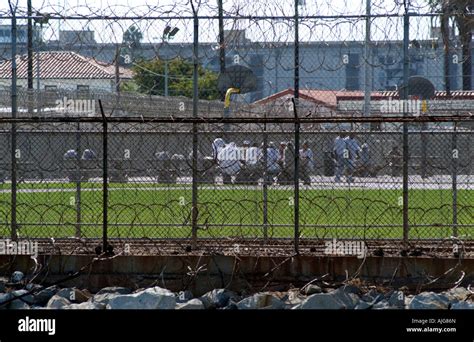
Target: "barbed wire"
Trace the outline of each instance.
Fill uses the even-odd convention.
[[[165,239],[178,251],[196,250],[196,236],[201,250],[234,252],[241,247],[262,251],[257,245],[272,246],[274,253],[283,253],[296,239],[310,252],[315,245],[322,254],[324,243],[331,239],[363,241],[374,249],[387,248],[386,241],[405,242],[394,246],[396,252],[415,253],[418,245],[443,254],[451,235],[465,242],[472,239],[472,155],[472,128],[474,93],[467,83],[466,66],[471,60],[463,44],[464,33],[456,25],[457,13],[447,20],[452,34],[449,45],[443,38],[440,27],[442,12],[425,1],[410,1],[408,13],[403,1],[371,1],[370,15],[364,1],[261,1],[257,2],[223,1],[221,16],[218,1],[181,1],[85,2],[78,3],[34,0],[30,14],[25,1],[10,1],[0,7],[0,129],[2,182],[0,186],[0,237],[13,235],[13,225],[19,238],[45,239],[53,237],[76,242],[74,249],[98,241],[107,211],[107,233],[115,245],[131,243],[156,252]],[[16,47],[17,88],[12,87],[12,47]],[[410,76],[423,77],[423,90],[405,83]],[[228,88],[240,88],[241,94],[229,95],[230,105],[222,101]],[[242,68],[230,75],[232,85],[221,76],[234,68]],[[28,40],[28,18],[33,26],[33,40]],[[404,199],[404,181],[408,182],[408,204]],[[12,40],[14,17],[17,38]],[[13,223],[12,207],[18,216]],[[432,243],[442,241],[440,249]],[[403,40],[408,29],[409,41]]]

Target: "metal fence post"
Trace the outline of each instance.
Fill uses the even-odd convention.
[[[293,98],[292,101],[293,101],[295,121],[295,127],[294,138],[295,142],[294,161],[294,223],[295,229],[294,233],[295,245],[295,252],[299,255],[299,240],[300,236],[299,217],[299,159],[300,137],[300,125],[298,116],[297,111],[297,99]]]
[[[268,183],[269,179],[268,168],[268,144],[267,129],[267,125],[264,121],[263,127],[263,209],[263,231],[264,243],[268,243]],[[264,113],[264,120],[266,120],[267,116],[266,111]]]
[[[371,112],[371,102],[372,80],[372,67],[370,42],[371,42],[371,0],[366,0],[366,11],[365,34],[365,39],[364,56],[365,60],[364,69],[364,116],[369,116]]]
[[[11,127],[11,239],[16,241],[17,237],[17,185],[17,165],[16,156],[17,145],[16,124],[12,122]],[[12,14],[12,27],[11,31],[12,41],[12,49],[11,53],[12,57],[12,69],[11,98],[11,103],[12,117],[14,120],[17,116],[17,70],[16,61],[17,45],[16,7],[14,10],[10,3],[10,7]]]
[[[226,53],[225,46],[224,24],[223,15],[223,0],[217,0],[218,4],[218,12],[219,42],[219,64],[220,68],[219,70],[222,75],[225,71],[226,67],[225,54]],[[225,96],[225,91],[220,92],[220,100],[224,102]]]
[[[81,213],[81,191],[82,165],[80,152],[81,146],[81,141],[80,122],[77,123],[76,144],[76,150],[77,154],[76,159],[76,198],[75,202],[76,206],[76,227],[75,236],[79,238],[82,234],[81,233],[81,220],[82,222]]]
[[[403,244],[407,247],[409,236],[409,195],[408,172],[409,155],[408,136],[408,124],[405,120],[403,123]],[[403,100],[408,100],[408,96],[409,62],[409,53],[408,49],[409,43],[409,8],[407,4],[405,5],[404,22],[403,54],[403,96]],[[407,105],[403,105],[403,115],[405,119],[408,116]]]
[[[197,123],[193,121],[192,132],[192,211],[191,215],[192,231],[192,249],[197,249],[198,216],[198,174],[197,169],[198,147],[198,137],[197,133],[198,129]],[[198,14],[191,0],[191,4],[194,16],[193,22],[194,26],[193,43],[193,118],[197,118],[198,114],[198,99],[199,95],[198,90],[198,41],[199,27]]]
[[[458,237],[457,216],[457,175],[458,169],[457,171],[458,166],[457,133],[457,122],[454,122],[453,126],[452,143],[452,163],[451,161],[452,169],[452,190],[453,194],[452,207],[452,222],[453,226],[452,233],[454,237]]]
[[[108,126],[105,114],[103,108],[101,100],[98,100],[99,104],[102,118],[102,123],[103,127],[102,132],[102,141],[103,145],[102,158],[102,168],[103,202],[103,218],[102,227],[103,231],[102,252],[106,254],[108,247],[108,233],[107,229],[108,225]]]
[[[294,108],[295,122],[295,137],[294,172],[294,239],[295,239],[294,243],[295,253],[299,254],[299,131],[300,127],[298,119],[297,110],[299,95],[299,10],[298,12],[299,0],[294,0],[295,16],[295,30],[294,61],[294,98],[292,99]]]
[[[31,0],[27,0],[27,17],[28,15],[27,24],[27,86],[28,92],[27,90],[28,96],[27,94],[28,102],[28,111],[29,115],[33,115],[33,40],[32,15],[32,4]]]

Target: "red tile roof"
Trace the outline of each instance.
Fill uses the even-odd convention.
[[[363,91],[330,90],[308,89],[302,89],[299,93],[300,98],[314,103],[320,105],[330,108],[335,109],[337,106],[337,102],[340,96],[344,96],[357,97],[362,96],[363,98],[364,94]],[[284,90],[267,97],[259,100],[254,103],[256,105],[261,105],[269,103],[278,99],[285,96],[289,95],[293,96],[294,92],[295,91],[291,88]]]
[[[115,65],[99,61],[92,58],[86,57],[71,51],[49,51],[47,52],[39,52],[40,68],[40,75],[42,79],[115,79]],[[18,78],[27,78],[27,55],[16,56],[17,70]],[[0,64],[0,78],[7,79],[11,78],[11,68],[12,66],[11,59]],[[133,77],[132,71],[128,69],[120,67],[119,70],[120,78],[125,79],[129,79]],[[33,74],[36,75],[36,52],[33,57]]]
[[[364,91],[330,90],[308,89],[302,89],[300,92],[300,98],[335,110],[339,101],[359,101],[364,99]],[[291,87],[287,89],[279,92],[254,102],[254,105],[264,105],[286,96],[293,96],[294,91]],[[398,98],[398,91],[373,91],[371,94],[371,100],[382,100],[390,97],[394,98]],[[451,92],[449,99],[474,99],[474,91],[465,91],[457,90]],[[448,99],[445,91],[435,91],[435,99]]]

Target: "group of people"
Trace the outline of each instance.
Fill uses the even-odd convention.
[[[362,177],[366,177],[369,175],[371,164],[369,147],[367,143],[360,145],[355,134],[352,132],[345,136],[340,134],[335,138],[334,142],[333,155],[335,167],[335,182],[341,182],[341,178],[344,174],[348,183],[353,182],[353,178],[356,173]]]
[[[235,175],[236,182],[257,184],[265,168],[265,180],[268,184],[272,184],[277,180],[279,184],[289,184],[294,182],[295,149],[293,143],[282,141],[277,148],[274,142],[268,142],[265,162],[263,150],[263,143],[260,147],[257,143],[252,144],[248,141],[244,141],[242,147],[238,147],[234,142],[227,143],[221,138],[216,138],[212,144],[214,161],[222,173],[225,185],[231,183],[231,178]],[[371,169],[371,161],[369,147],[367,143],[360,145],[354,133],[340,134],[335,138],[332,153],[332,157],[335,169],[335,182],[340,182],[344,175],[348,183],[353,182],[355,175],[367,178]],[[304,141],[299,152],[300,161],[299,178],[307,185],[311,184],[310,176],[314,170],[315,166],[314,154],[308,141]]]
[[[257,184],[265,169],[265,182],[272,184],[277,180],[279,184],[288,184],[294,181],[294,166],[295,150],[292,142],[281,142],[277,149],[274,142],[268,142],[266,150],[266,159],[264,151],[264,144],[251,143],[249,140],[244,141],[242,147],[239,147],[233,142],[226,144],[222,138],[217,138],[212,142],[213,158],[215,163],[222,173],[224,184],[231,183],[232,176],[235,176],[235,183]],[[306,140],[300,150],[300,177],[306,185],[310,184],[310,175],[314,168],[314,155]]]

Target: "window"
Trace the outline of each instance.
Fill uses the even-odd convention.
[[[57,85],[45,85],[45,90],[55,90],[57,89]]]

